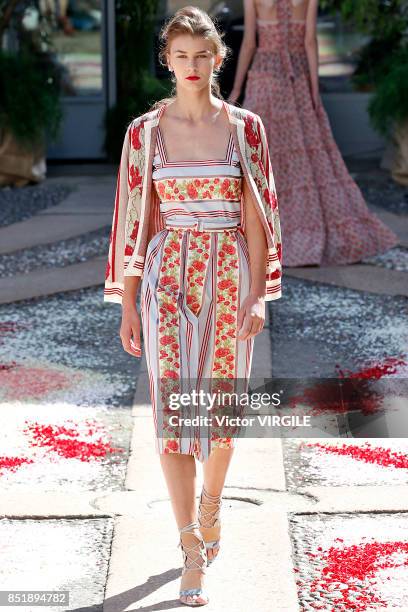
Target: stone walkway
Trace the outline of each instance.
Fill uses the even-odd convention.
[[[155,452],[146,359],[135,359],[123,351],[119,338],[120,306],[101,301],[106,255],[101,254],[71,265],[33,269],[27,274],[0,278],[0,395],[2,406],[0,421],[0,578],[3,589],[69,590],[70,602],[62,609],[110,612],[184,609],[177,597],[182,564],[178,536],[164,478]],[[407,407],[396,399],[393,411],[376,430],[392,432],[393,438],[376,437],[369,423],[362,438],[342,437],[327,413],[327,435],[304,438],[291,431],[277,432],[275,437],[239,439],[224,490],[222,543],[219,558],[208,570],[207,588],[211,600],[206,610],[300,612],[312,610],[407,610],[408,498],[408,448],[399,417]],[[363,373],[374,359],[377,371],[406,378],[406,271],[387,269],[378,263],[319,269],[309,267],[286,270],[286,298],[269,304],[264,331],[255,340],[253,378],[334,377],[336,365]],[[0,229],[1,252],[34,256],[36,247],[88,234],[111,223],[115,177],[101,173],[97,176],[63,177],[78,187],[64,202],[24,221]],[[402,248],[408,248],[408,218],[376,207],[375,211],[399,234]],[[387,371],[387,357],[400,364]],[[198,488],[202,481],[202,470],[198,467]],[[38,607],[19,606],[29,612]],[[51,612],[62,607],[46,606]]]

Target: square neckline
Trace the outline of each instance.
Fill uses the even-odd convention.
[[[231,129],[229,131],[229,137],[224,158],[222,159],[187,159],[171,161],[169,159],[166,146],[159,122],[158,127],[157,135],[161,145],[161,149],[163,153],[164,160],[163,160],[166,165],[182,164],[186,163],[190,164],[193,163],[205,163],[209,162],[214,163],[216,162],[225,164],[229,160],[231,152],[233,137]],[[223,101],[222,102],[222,108],[227,114],[228,124],[229,120],[228,114]]]

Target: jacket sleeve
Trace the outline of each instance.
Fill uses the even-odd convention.
[[[131,147],[132,129],[132,123],[127,128],[123,143],[121,158],[117,174],[116,189],[112,224],[109,243],[109,247],[108,260],[106,265],[105,274],[104,301],[117,303],[121,304],[124,290],[124,278],[125,258],[130,259],[126,253],[127,245],[127,229],[128,207],[130,195],[130,186],[129,182],[130,170],[130,164],[129,159]]]
[[[269,301],[279,299],[282,295],[281,283],[282,271],[282,247],[280,221],[278,202],[274,178],[270,157],[269,146],[264,125],[260,117],[258,115],[261,143],[261,156],[267,184],[266,192],[264,195],[264,200],[266,204],[267,221],[273,236],[275,249],[268,251],[268,257],[266,283],[266,294],[265,301]]]

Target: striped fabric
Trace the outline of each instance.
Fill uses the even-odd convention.
[[[160,201],[160,209],[167,227],[155,234],[148,244],[141,290],[141,317],[156,435],[156,451],[160,453],[180,453],[193,455],[200,461],[207,459],[212,449],[217,446],[226,448],[235,447],[236,441],[228,428],[200,425],[192,427],[172,426],[169,420],[169,403],[165,393],[170,387],[174,392],[204,389],[209,393],[215,393],[232,383],[236,392],[246,391],[251,369],[254,338],[245,341],[237,340],[237,318],[239,309],[250,288],[249,254],[245,235],[240,227],[241,211],[242,169],[231,137],[223,160],[169,161],[162,136],[159,129],[153,165],[152,179]],[[211,414],[200,408],[200,414]]]

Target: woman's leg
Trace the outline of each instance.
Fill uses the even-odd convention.
[[[217,497],[221,496],[227,473],[233,454],[234,448],[225,449],[216,447],[211,451],[209,458],[203,463],[204,487],[209,496],[213,497]],[[202,510],[205,516],[203,523],[203,527],[209,527],[205,529],[205,539],[207,542],[219,539],[220,531],[219,527],[210,527],[214,520],[211,519],[217,510],[217,505],[212,503],[210,499],[203,495],[203,501]],[[209,560],[216,556],[217,548],[207,550],[207,555]]]
[[[196,468],[194,456],[185,454],[173,453],[168,454],[160,454],[160,461],[165,478],[178,528],[180,528],[196,520],[196,502],[195,498],[196,492]]]
[[[196,496],[196,466],[194,456],[185,454],[173,453],[159,455],[161,464],[167,485],[177,525],[179,529],[197,520]],[[203,573],[198,569],[192,569],[182,575],[180,589],[203,588]],[[185,532],[181,534],[182,543],[189,548],[198,543],[198,537],[202,536],[197,528],[195,536],[193,532]],[[192,601],[193,597],[187,597],[187,601]]]

